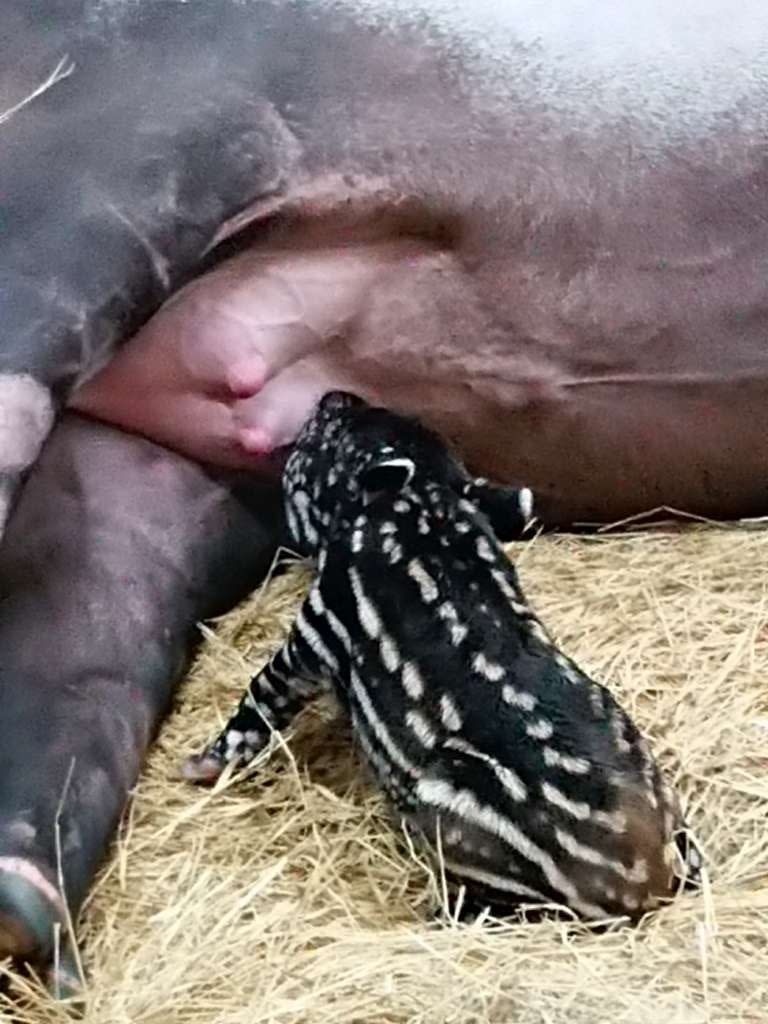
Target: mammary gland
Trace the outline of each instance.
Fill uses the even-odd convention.
[[[284,472],[285,508],[294,545],[316,561],[318,573],[286,643],[254,679],[231,720],[205,752],[187,762],[186,775],[196,781],[213,781],[228,764],[244,765],[268,745],[272,731],[285,728],[309,699],[331,687],[349,717],[357,743],[395,809],[434,852],[438,847],[449,875],[464,884],[471,899],[498,905],[558,903],[591,920],[615,916],[637,918],[674,893],[682,877],[696,875],[700,855],[687,841],[679,805],[636,727],[609,693],[558,650],[528,604],[501,543],[521,535],[531,515],[531,491],[495,487],[471,477],[438,436],[417,423],[341,392],[326,394],[301,433]]]

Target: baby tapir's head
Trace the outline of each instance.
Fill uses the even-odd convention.
[[[532,518],[532,495],[528,488],[495,487],[483,480],[473,478],[440,437],[418,421],[370,404],[348,392],[334,391],[324,395],[300,433],[283,475],[287,519],[292,539],[302,553],[313,557],[323,546],[328,529],[341,509],[351,510],[410,488],[418,491],[435,484],[455,492],[457,500],[469,500],[488,521],[501,542],[518,538]]]

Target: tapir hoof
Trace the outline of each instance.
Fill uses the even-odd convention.
[[[63,918],[63,906],[55,887],[32,861],[14,857],[0,857],[0,957],[10,957],[34,960],[44,960],[49,956],[53,946],[56,925],[61,923]]]
[[[224,762],[207,752],[191,756],[182,764],[181,772],[185,780],[195,784],[204,785],[211,785],[216,782],[223,772],[226,766]]]
[[[45,975],[45,983],[50,994],[58,1001],[65,1001],[74,1009],[81,1009],[86,990],[81,966],[68,939],[67,939],[56,957],[54,957]]]

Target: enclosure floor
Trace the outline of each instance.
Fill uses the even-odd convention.
[[[85,1024],[481,1024],[724,1024],[768,1021],[768,611],[768,529],[695,527],[593,537],[543,537],[509,548],[533,603],[565,649],[621,698],[679,784],[693,829],[705,848],[711,872],[702,892],[682,897],[638,926],[596,934],[560,923],[483,922],[469,926],[437,919],[442,885],[408,850],[351,747],[349,734],[328,703],[311,709],[260,770],[204,793],[180,781],[177,766],[186,753],[197,750],[227,716],[242,687],[285,635],[309,577],[300,566],[276,578],[230,615],[205,630],[206,642],[146,767],[121,831],[77,929],[86,985]],[[48,1024],[68,1020],[68,1012],[13,974],[3,1020]]]

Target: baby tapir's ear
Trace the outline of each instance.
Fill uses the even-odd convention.
[[[380,494],[385,492],[391,494],[398,492],[404,488],[411,480],[415,472],[415,464],[411,459],[399,457],[376,462],[367,467],[362,476],[360,484],[364,497],[365,504],[369,504]]]
[[[483,479],[476,479],[467,484],[464,489],[464,495],[478,507],[479,511],[487,517],[499,541],[505,543],[519,538],[531,521],[533,514],[533,492],[527,487],[520,488],[496,486]]]

